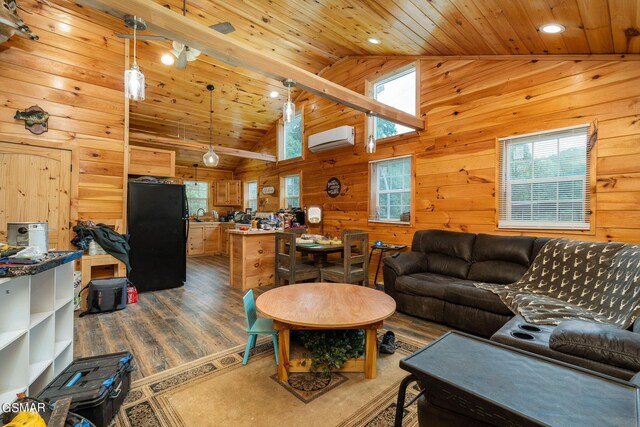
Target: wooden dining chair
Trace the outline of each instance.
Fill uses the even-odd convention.
[[[321,275],[320,280],[324,282],[355,283],[360,282],[365,286],[368,286],[368,269],[369,265],[368,254],[368,233],[345,233],[343,242],[344,248],[344,258],[342,264],[327,267],[320,270]]]
[[[296,233],[275,232],[275,237],[276,251],[275,258],[275,282],[276,286],[280,286],[283,279],[289,284],[299,283],[305,281],[312,280],[317,281],[320,277],[320,273],[318,267],[309,264],[296,257]]]
[[[243,297],[243,301],[248,327],[247,326],[248,339],[243,358],[243,365],[247,364],[251,349],[255,348],[257,337],[259,335],[271,335],[275,353],[276,365],[278,362],[278,331],[273,328],[273,320],[271,319],[257,317],[257,315],[253,291],[249,290]]]

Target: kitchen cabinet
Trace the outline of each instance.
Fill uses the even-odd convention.
[[[175,177],[175,151],[149,148],[136,146],[129,146],[129,166],[128,173],[131,175],[139,175],[163,177]]]
[[[216,193],[215,198],[216,206],[242,206],[241,180],[218,180],[215,184]]]
[[[235,229],[235,224],[221,223],[220,226],[220,253],[225,254],[225,255],[229,253],[229,235],[228,230]]]
[[[199,226],[195,223],[191,223],[189,229],[189,234],[187,240],[187,256],[196,256],[204,254],[204,227]]]
[[[189,234],[187,240],[187,256],[198,256],[213,255],[227,252],[227,244],[222,242],[221,232],[223,228],[220,223],[214,222],[190,222]]]

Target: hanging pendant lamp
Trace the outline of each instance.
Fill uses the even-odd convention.
[[[286,124],[291,122],[295,116],[295,104],[291,100],[291,87],[294,87],[296,85],[295,81],[290,79],[285,79],[282,83],[288,90],[288,95],[287,100],[283,106],[283,118]]]
[[[219,156],[214,152],[212,142],[213,142],[212,133],[212,118],[213,114],[212,103],[212,93],[214,89],[214,85],[207,85],[207,89],[210,93],[210,115],[209,138],[209,148],[207,152],[203,156],[203,163],[208,167],[214,167],[218,165],[219,161]]]
[[[367,154],[372,154],[376,152],[376,140],[374,136],[374,131],[375,133],[374,126],[375,120],[373,120],[373,114],[374,113],[370,112],[366,114],[369,118],[369,136],[365,144],[365,149]]]
[[[133,62],[130,69],[124,71],[124,75],[125,97],[131,100],[140,101],[145,100],[145,77],[140,70],[136,62],[137,52],[137,30],[145,30],[147,26],[144,20],[135,16],[126,15],[124,19],[125,25],[130,28],[133,28],[134,33],[133,42],[134,49]]]

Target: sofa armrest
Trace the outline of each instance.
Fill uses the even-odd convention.
[[[412,251],[410,252],[401,253],[396,257],[385,257],[383,261],[385,266],[391,267],[397,276],[419,273],[420,272],[427,271],[427,263],[426,259],[422,253]]]
[[[604,363],[633,371],[640,371],[640,334],[630,331],[599,323],[580,320],[568,320],[560,323],[551,334],[549,344],[551,349],[564,353]]]
[[[631,327],[630,330],[636,333],[640,333],[640,317],[638,317],[634,322]]]

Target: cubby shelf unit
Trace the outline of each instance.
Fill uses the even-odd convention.
[[[0,278],[0,405],[14,401],[17,393],[24,392],[34,397],[58,374],[72,362],[73,352],[73,262],[68,262],[37,274],[8,278]]]

